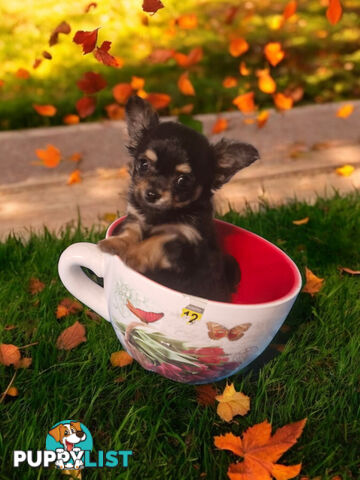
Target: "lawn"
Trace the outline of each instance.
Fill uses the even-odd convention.
[[[292,257],[303,274],[305,265],[325,281],[322,290],[313,297],[301,292],[282,330],[274,340],[275,345],[284,345],[280,354],[273,346],[269,351],[277,354],[267,363],[255,365],[231,378],[236,388],[251,397],[251,411],[244,417],[237,417],[229,424],[218,418],[214,406],[202,407],[197,403],[194,386],[179,384],[146,371],[135,363],[123,368],[113,368],[109,361],[111,353],[121,348],[110,324],[104,320],[94,321],[83,312],[57,320],[54,314],[59,301],[68,295],[57,275],[57,263],[60,253],[70,244],[79,241],[95,242],[104,235],[104,231],[86,230],[80,226],[65,229],[57,236],[46,231],[25,241],[12,236],[0,245],[0,300],[1,342],[22,346],[36,343],[22,351],[33,359],[31,368],[18,370],[14,383],[19,392],[18,397],[5,399],[0,406],[0,447],[1,455],[0,478],[4,480],[22,479],[59,478],[59,472],[24,468],[15,473],[11,466],[13,450],[43,450],[47,431],[54,423],[66,418],[74,418],[85,424],[93,434],[95,450],[134,450],[127,469],[86,470],[82,477],[88,479],[225,479],[228,465],[236,457],[214,447],[213,437],[230,431],[238,435],[250,426],[268,419],[275,428],[308,417],[304,431],[297,444],[288,451],[280,461],[286,464],[303,463],[302,475],[327,480],[339,474],[342,480],[358,480],[360,419],[359,398],[360,383],[359,277],[339,272],[339,266],[360,270],[360,193],[330,199],[319,199],[311,206],[297,201],[275,209],[263,204],[258,212],[249,210],[242,214],[230,212],[225,219],[263,236],[276,244]],[[63,329],[78,320],[86,326],[87,342],[68,352],[56,350],[56,339]],[[4,391],[13,375],[13,367],[0,366],[0,390]],[[36,277],[46,284],[44,290],[34,296],[28,292],[30,277]],[[291,221],[307,217],[310,221],[304,225],[294,225]],[[221,380],[215,387],[222,391],[226,382]],[[17,327],[10,330],[3,328],[9,325]]]
[[[97,106],[95,112],[83,121],[90,121],[107,117],[105,106],[115,102],[112,93],[113,86],[121,82],[129,83],[133,75],[145,78],[144,91],[166,93],[172,97],[168,107],[161,110],[162,114],[174,113],[183,105],[194,104],[193,113],[218,112],[236,108],[231,102],[237,95],[253,91],[258,110],[275,106],[272,96],[258,88],[257,70],[270,67],[264,56],[264,46],[269,42],[280,42],[285,52],[285,59],[270,70],[278,91],[294,97],[296,103],[318,103],[358,98],[360,91],[360,26],[359,22],[360,0],[343,0],[344,14],[340,22],[333,26],[326,20],[326,1],[315,0],[299,1],[297,13],[280,26],[283,9],[288,0],[257,0],[243,2],[233,18],[229,15],[231,6],[240,5],[237,0],[164,1],[165,7],[152,16],[141,12],[142,0],[105,0],[85,13],[87,1],[75,3],[69,0],[37,0],[35,9],[33,0],[0,0],[0,86],[0,125],[0,129],[10,129],[63,124],[64,115],[76,113],[75,104],[83,95],[75,84],[85,72],[92,71],[102,74],[108,86],[97,94]],[[188,54],[194,47],[203,47],[203,59],[189,69],[196,96],[183,95],[176,84],[184,68],[179,67],[173,58],[153,64],[148,55],[161,48]],[[105,40],[112,41],[111,53],[123,59],[123,68],[104,67],[92,54],[82,55],[81,47],[71,41],[77,30],[92,30],[100,26],[98,46]],[[229,44],[232,37],[244,37],[249,45],[249,50],[237,58],[229,54]],[[60,34],[58,44],[50,47],[48,43],[52,30],[63,21],[67,21],[72,29],[69,35]],[[42,117],[32,108],[34,104],[52,104],[58,109],[54,117]],[[234,76],[238,85],[226,89],[222,83],[226,76]],[[187,22],[179,23],[179,19],[188,14],[195,15],[195,23]],[[246,63],[250,75],[240,75],[239,67],[242,60]],[[17,78],[16,73],[19,68],[29,71],[29,78]],[[42,57],[44,49],[52,55],[51,61]],[[34,59],[43,59],[38,68],[33,69]]]

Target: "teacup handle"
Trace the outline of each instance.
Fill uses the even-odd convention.
[[[98,277],[104,277],[105,263],[104,255],[96,245],[91,243],[81,242],[83,243],[76,243],[71,245],[61,254],[58,265],[58,270],[60,278],[62,282],[68,291],[93,310],[107,320],[110,321],[110,317],[106,299],[104,289],[89,278],[80,267],[90,268]]]

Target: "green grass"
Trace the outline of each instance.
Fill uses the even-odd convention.
[[[219,451],[213,446],[213,436],[230,431],[239,435],[249,426],[267,419],[276,427],[308,417],[304,432],[298,442],[280,461],[286,464],[303,463],[302,474],[327,480],[338,474],[344,480],[358,480],[360,415],[359,402],[360,379],[359,278],[339,273],[338,266],[360,269],[360,193],[343,197],[336,196],[331,200],[318,199],[314,206],[296,202],[279,208],[261,207],[259,212],[249,211],[242,215],[232,212],[226,215],[225,219],[258,233],[281,247],[291,256],[303,273],[305,265],[326,281],[323,288],[314,298],[302,292],[286,322],[291,330],[286,334],[280,333],[273,342],[286,344],[284,351],[261,367],[252,368],[231,378],[237,388],[251,397],[251,410],[246,417],[238,417],[230,424],[223,423],[212,406],[204,408],[197,404],[194,387],[176,383],[144,370],[136,363],[122,369],[112,368],[109,362],[110,355],[120,347],[111,325],[105,321],[98,324],[81,313],[56,321],[55,310],[60,300],[68,295],[57,276],[57,262],[60,254],[69,244],[79,241],[96,241],[105,233],[80,228],[66,229],[58,237],[46,232],[25,242],[13,237],[0,245],[0,296],[1,342],[23,345],[39,342],[25,351],[34,359],[29,370],[19,370],[15,382],[20,395],[0,405],[0,449],[1,455],[0,480],[60,478],[59,472],[24,468],[15,473],[11,466],[13,449],[43,450],[47,432],[52,424],[66,418],[74,418],[84,423],[93,435],[95,450],[134,450],[127,469],[87,469],[82,477],[88,479],[226,479],[227,465],[235,458],[227,452]],[[58,351],[55,346],[56,339],[62,330],[77,319],[86,326],[88,341],[70,352]],[[34,275],[46,283],[46,288],[35,297],[28,294],[28,281]],[[0,367],[0,390],[5,390],[13,374],[12,367]],[[294,226],[292,220],[310,216],[308,225]],[[16,325],[17,329],[5,331],[3,327],[10,324]],[[113,382],[120,375],[126,379],[121,383]],[[216,386],[222,390],[226,381],[220,381]]]
[[[298,16],[289,21],[279,30],[274,29],[274,20],[280,17],[287,0],[255,0],[241,6],[233,24],[225,24],[227,7],[240,4],[237,0],[203,0],[199,3],[192,0],[166,0],[165,7],[152,16],[144,15],[141,9],[142,0],[104,0],[88,13],[83,13],[87,2],[74,3],[70,0],[37,0],[35,9],[32,0],[0,0],[0,79],[6,83],[0,89],[0,130],[62,124],[63,116],[75,112],[75,103],[82,95],[76,84],[85,71],[96,71],[106,78],[109,86],[97,95],[97,110],[87,121],[106,117],[105,106],[114,102],[112,87],[119,82],[130,82],[132,74],[146,78],[145,91],[166,93],[172,96],[171,106],[160,113],[168,114],[175,108],[194,102],[194,113],[218,112],[236,108],[231,101],[239,94],[254,90],[256,103],[260,109],[274,106],[272,96],[258,91],[256,71],[268,66],[263,54],[264,45],[271,41],[280,41],[286,53],[285,59],[271,71],[280,92],[298,87],[305,89],[301,103],[327,102],[359,98],[360,57],[359,53],[360,29],[359,21],[360,0],[343,0],[344,12],[342,20],[335,26],[330,25],[325,16],[325,7],[317,0],[298,1]],[[164,64],[152,65],[147,56],[156,48],[170,48],[185,53],[198,46],[204,47],[203,61],[190,69],[190,78],[198,95],[194,97],[183,96],[178,90],[177,81],[182,72],[173,59]],[[112,42],[111,52],[125,61],[123,69],[107,67],[97,62],[92,54],[82,55],[81,48],[71,41],[76,30],[92,30],[99,27],[99,46],[105,39]],[[198,17],[198,28],[186,30],[176,27],[173,34],[169,33],[170,22],[187,13],[195,13]],[[245,36],[250,46],[249,51],[239,58],[234,58],[228,53],[229,39],[233,36]],[[69,35],[60,35],[58,44],[49,48],[48,41],[52,30],[65,19],[73,28]],[[41,117],[33,110],[33,103],[54,104],[59,112],[52,118]],[[237,88],[223,89],[222,82],[226,75],[234,76],[240,81]],[[32,67],[35,58],[41,58],[42,50],[49,50],[53,56],[52,61],[44,60],[35,71]],[[245,60],[252,73],[245,77],[239,76],[239,63]],[[26,80],[17,78],[14,74],[20,67],[28,70],[32,76]]]

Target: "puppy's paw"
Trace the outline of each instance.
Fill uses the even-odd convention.
[[[122,239],[118,237],[110,237],[112,238],[104,239],[98,242],[98,246],[103,252],[108,253],[113,255],[117,255],[123,258],[128,247],[127,241],[126,243],[123,239]]]

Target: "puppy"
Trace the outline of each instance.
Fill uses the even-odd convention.
[[[73,446],[79,443],[85,441],[86,437],[86,433],[81,430],[80,422],[72,422],[68,424],[60,424],[49,431],[49,435],[51,435],[55,440],[63,445],[63,449],[55,449],[59,453],[65,451],[73,451],[77,453],[82,449]],[[83,463],[81,459],[76,459],[73,465],[71,462],[64,464],[64,460],[58,460],[54,463],[61,469],[67,468],[71,469],[74,468],[76,469],[83,468]]]
[[[258,152],[252,145],[223,139],[212,146],[205,136],[181,124],[173,122],[159,122],[159,117],[148,102],[137,96],[131,96],[126,106],[127,125],[130,141],[128,149],[133,160],[131,166],[131,183],[128,196],[127,216],[114,236],[99,242],[99,246],[102,251],[119,256],[127,265],[155,281],[173,289],[192,295],[225,302],[230,300],[231,293],[235,291],[240,278],[239,268],[234,258],[223,253],[219,247],[213,222],[212,194],[229,180],[236,172],[252,163],[259,158]]]

